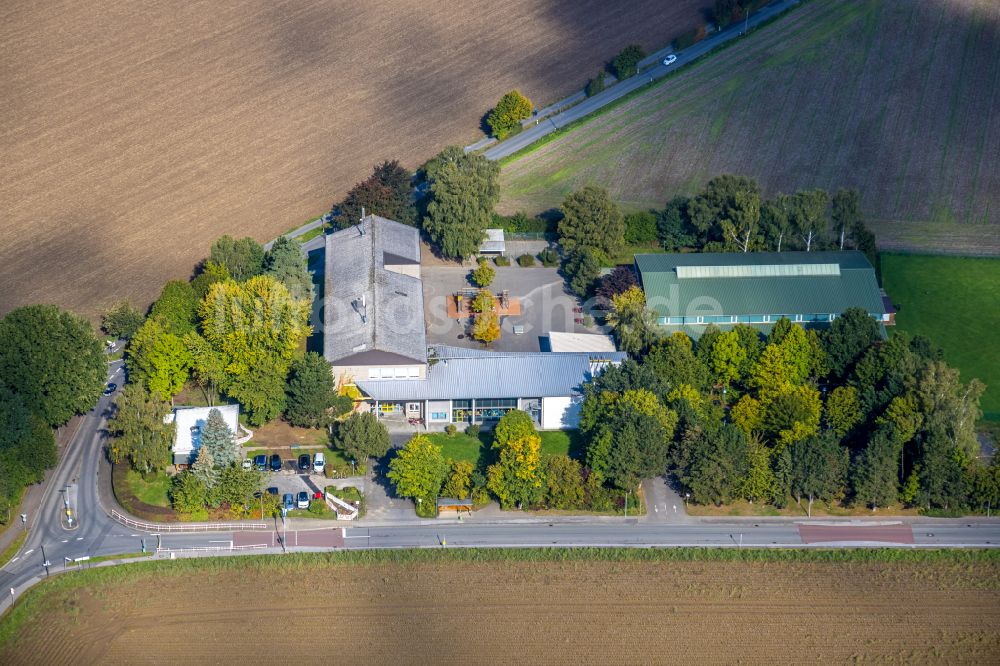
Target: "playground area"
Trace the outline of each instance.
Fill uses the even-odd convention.
[[[453,294],[448,300],[448,318],[457,319],[473,317],[477,314],[473,308],[473,302],[481,290],[473,288],[465,288]],[[522,312],[520,299],[510,297],[508,289],[495,294],[493,311],[500,316],[520,316]]]

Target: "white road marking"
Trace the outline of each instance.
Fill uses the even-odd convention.
[[[346,535],[342,538],[365,538],[367,539],[371,537],[367,535],[366,535]]]
[[[76,540],[79,541],[83,540],[83,537],[77,537]]]
[[[10,560],[11,563],[15,562],[21,558],[19,557],[15,557]]]
[[[67,543],[68,541],[68,539],[64,539],[66,540],[62,540],[62,543]]]
[[[29,550],[25,552],[25,557],[35,551],[34,550],[34,549],[29,549]]]

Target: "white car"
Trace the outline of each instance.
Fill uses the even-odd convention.
[[[322,452],[318,452],[314,455],[313,464],[313,468],[314,472],[319,473],[323,473],[325,470],[325,454]]]
[[[250,458],[245,458],[242,462],[242,469],[245,470],[250,470],[253,466],[253,462]]]
[[[669,54],[662,62],[663,66],[668,66],[672,64],[677,61],[677,56],[673,54]]]

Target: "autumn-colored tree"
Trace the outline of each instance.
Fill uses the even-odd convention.
[[[418,434],[412,437],[390,462],[387,477],[394,482],[397,494],[403,497],[419,498],[425,501],[432,501],[438,493],[449,470],[449,466],[442,454],[442,447],[436,445],[424,435]]]
[[[638,354],[648,347],[654,337],[652,315],[646,307],[645,294],[639,287],[633,286],[624,292],[613,296],[611,310],[607,316],[607,323],[615,333],[620,348],[624,351],[634,354]]]
[[[474,339],[486,345],[488,345],[500,338],[502,334],[499,317],[494,311],[488,311],[476,317],[473,326],[472,335]]]
[[[474,471],[474,467],[472,463],[468,461],[453,461],[450,468],[450,472],[442,490],[442,495],[452,498],[463,499],[468,498],[472,485],[472,476]]]
[[[487,289],[480,289],[476,296],[473,300],[471,306],[473,312],[478,313],[483,313],[492,311],[495,307],[496,299],[493,293]]]
[[[505,138],[513,131],[520,126],[521,121],[530,117],[532,113],[532,102],[516,89],[505,94],[487,116],[487,122],[491,129],[493,136],[501,140]]]
[[[520,410],[511,410],[502,417],[496,428],[493,447],[497,452],[497,462],[487,468],[487,489],[496,495],[502,506],[506,508],[528,504],[534,504],[541,500],[543,491],[543,479],[540,467],[540,439],[530,415]]]
[[[485,259],[480,259],[477,267],[472,273],[472,280],[475,285],[481,288],[486,288],[492,283],[495,277],[496,273],[495,269],[489,265]]]

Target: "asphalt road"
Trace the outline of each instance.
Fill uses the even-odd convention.
[[[662,58],[672,50],[664,49],[656,54],[659,64],[635,76],[620,82],[603,91],[558,114],[539,120],[537,124],[488,149],[483,154],[490,160],[500,160],[534,143],[543,137],[565,126],[590,114],[604,106],[680,68],[725,43],[738,38],[744,32],[745,22],[738,22],[677,53],[677,61],[667,67],[662,64]],[[766,7],[750,17],[748,27],[752,28],[795,5],[800,0],[784,0]]]

